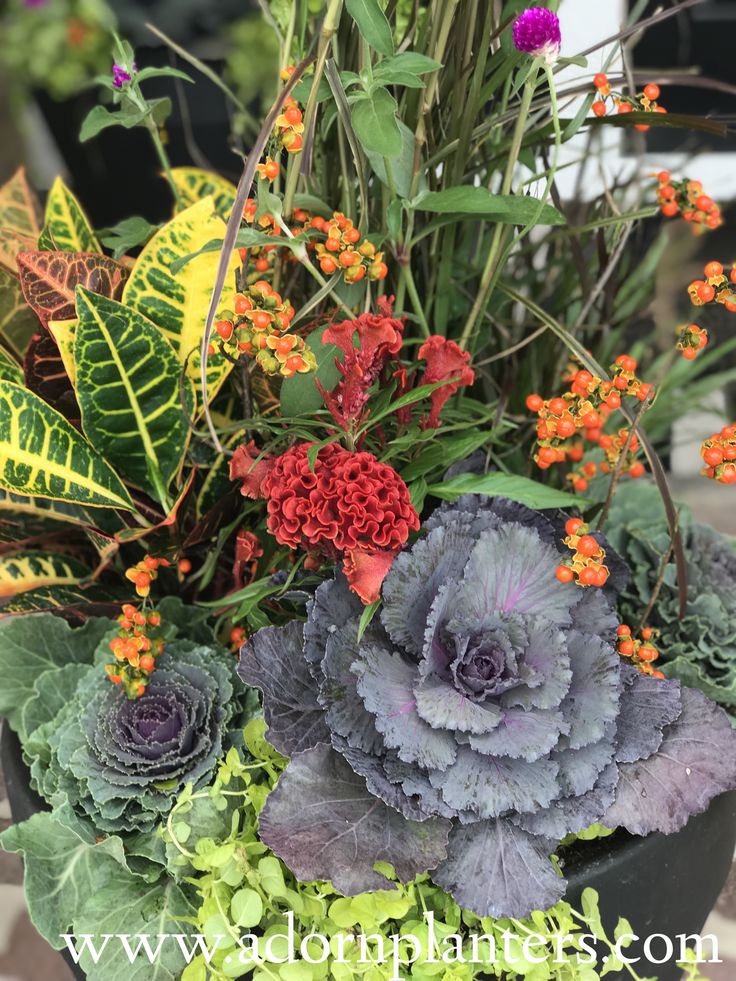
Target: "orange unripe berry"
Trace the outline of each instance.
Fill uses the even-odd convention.
[[[628,372],[634,372],[637,367],[637,361],[629,355],[620,355],[616,360],[616,364],[620,365],[623,371]]]
[[[360,256],[353,250],[347,249],[340,253],[338,258],[340,263],[343,267],[350,268],[360,261]]]
[[[232,322],[225,320],[221,320],[216,323],[215,327],[218,334],[224,341],[228,341],[231,337],[233,332],[233,326]]]
[[[271,324],[272,319],[271,314],[265,311],[257,311],[252,318],[253,325],[256,330],[266,330]]]
[[[139,667],[146,672],[152,672],[155,666],[155,662],[154,658],[150,655],[145,655],[140,658]]]
[[[252,304],[251,299],[242,294],[237,294],[234,300],[234,307],[235,313],[241,316],[252,309]]]
[[[568,536],[572,536],[576,535],[578,530],[581,528],[584,523],[581,518],[569,518],[565,524],[565,530]]]
[[[713,206],[713,200],[707,195],[703,194],[698,196],[695,202],[695,205],[697,209],[703,212],[709,212]]]
[[[329,236],[325,242],[325,246],[326,250],[332,252],[337,252],[341,250],[342,244],[339,238],[333,236]]]
[[[604,102],[600,101],[596,101],[591,105],[592,110],[597,117],[603,117],[606,113],[606,107]]]
[[[579,493],[583,493],[588,490],[589,485],[587,481],[583,478],[577,478],[573,483],[573,489]]]
[[[629,640],[624,640],[619,643],[618,648],[619,653],[623,656],[627,657],[632,655],[634,651],[634,645],[633,641]]]
[[[179,572],[185,575],[192,571],[192,564],[190,560],[186,558],[181,558],[178,563],[178,568]]]
[[[255,262],[255,267],[258,272],[264,272],[268,270],[269,266],[269,262],[267,258],[263,257],[259,257]]]
[[[651,101],[655,101],[659,97],[660,93],[660,89],[658,85],[654,83],[650,83],[644,86],[643,93],[646,98]]]
[[[721,263],[716,261],[711,261],[704,266],[704,274],[707,279],[718,277],[722,275],[723,271],[723,267]]]
[[[630,477],[637,479],[643,476],[645,472],[644,466],[639,460],[630,467],[628,472]]]
[[[709,447],[704,450],[702,455],[705,463],[712,467],[718,466],[723,462],[724,456],[723,450],[718,447],[712,446],[714,447]]]
[[[302,121],[302,112],[295,106],[291,106],[285,110],[284,115],[285,119],[289,122],[290,125],[299,125]]]
[[[653,647],[646,645],[642,645],[639,649],[638,656],[641,660],[647,663],[657,660],[659,656],[659,652]]]
[[[600,546],[593,536],[589,535],[584,535],[579,540],[576,547],[579,553],[587,557],[591,557],[597,554],[599,551]]]
[[[558,565],[555,572],[556,579],[562,583],[568,583],[572,581],[574,577],[574,573],[572,569],[564,565]]]
[[[540,462],[548,465],[557,462],[557,452],[551,447],[542,447],[539,451],[538,455]]]
[[[625,624],[621,624],[617,629],[617,636],[631,636],[631,628]]]
[[[679,212],[679,208],[676,202],[672,201],[668,201],[661,205],[660,210],[665,217],[671,218],[676,216]]]
[[[579,581],[584,585],[595,585],[597,576],[597,569],[589,566],[581,570],[579,577]]]
[[[670,172],[666,170],[661,170],[657,175],[658,182],[662,184],[667,184],[670,182],[671,176]]]
[[[567,405],[566,401],[563,398],[557,397],[549,400],[548,407],[550,412],[555,415],[561,415],[566,411]]]
[[[532,412],[538,412],[544,406],[544,400],[537,394],[530,394],[526,399],[526,407]]]
[[[323,273],[330,275],[334,273],[337,269],[337,265],[335,260],[328,256],[324,256],[320,261],[320,267]]]
[[[608,80],[605,73],[598,73],[594,76],[593,81],[594,87],[599,88],[597,89],[604,88],[608,84]]]
[[[648,640],[652,637],[653,631],[651,627],[646,627],[641,630],[641,635],[643,639]]]
[[[388,274],[388,265],[382,261],[371,266],[370,278],[376,280],[382,280],[386,278]]]
[[[675,188],[668,184],[663,186],[659,190],[659,196],[665,200],[675,198],[676,194]]]
[[[631,113],[633,109],[632,105],[626,102],[620,102],[616,111],[620,114]]]
[[[122,676],[118,675],[110,675],[109,677],[111,682],[114,684],[118,684],[122,683]]]
[[[697,294],[700,300],[704,303],[712,301],[715,295],[715,291],[713,287],[707,283],[703,283],[697,287]]]
[[[137,587],[144,588],[150,586],[151,580],[151,576],[146,572],[138,572],[135,577],[134,582]]]
[[[724,465],[722,473],[719,479],[723,484],[731,484],[736,483],[736,466],[731,463]]]
[[[361,236],[359,230],[355,228],[349,228],[344,232],[343,237],[346,242],[350,244],[354,244],[360,241]]]

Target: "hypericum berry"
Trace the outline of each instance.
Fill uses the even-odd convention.
[[[576,535],[578,531],[584,524],[583,520],[580,518],[569,518],[565,524],[565,530],[568,536]]]
[[[594,101],[591,107],[593,112],[596,116],[601,117],[606,114],[606,107],[603,101],[597,100],[599,101]]]
[[[597,554],[599,550],[599,544],[591,535],[584,535],[577,541],[577,551],[587,557],[591,557]]]
[[[602,73],[598,73],[593,77],[593,82],[594,86],[598,89],[605,89],[608,85],[608,80],[606,74]]]
[[[570,583],[574,578],[574,573],[571,567],[563,565],[558,565],[555,572],[556,578],[563,583]]]
[[[526,399],[526,405],[529,410],[533,412],[537,412],[544,406],[544,400],[537,394],[530,394]]]
[[[724,427],[724,428],[704,441],[701,447],[701,455],[706,466],[702,473],[709,478],[724,484],[731,484],[736,483],[736,424]]]
[[[660,96],[660,90],[659,86],[654,83],[650,83],[644,86],[643,93],[646,98],[651,101],[655,101]]]

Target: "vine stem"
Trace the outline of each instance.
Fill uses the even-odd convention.
[[[487,302],[497,270],[499,256],[506,227],[501,223],[496,223],[494,234],[481,278],[478,292],[462,332],[459,343],[462,348],[466,347],[481,313]],[[524,85],[521,102],[513,135],[501,188],[501,195],[507,195],[510,191],[515,167],[520,153],[525,128],[540,68],[534,64]]]

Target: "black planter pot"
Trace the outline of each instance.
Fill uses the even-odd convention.
[[[638,936],[644,939],[659,933],[671,939],[677,953],[671,961],[658,965],[641,960],[637,973],[664,981],[679,981],[681,973],[675,964],[679,950],[679,936],[699,933],[726,881],[736,847],[736,791],[717,797],[706,812],[693,818],[680,832],[670,835],[654,834],[641,839],[619,831],[611,837],[574,846],[564,855],[564,870],[569,882],[566,898],[575,908],[580,908],[580,897],[586,887],[594,888],[599,894],[599,905],[604,925],[611,938],[619,916],[625,916]],[[23,761],[18,737],[4,723],[0,737],[0,762],[3,768],[12,817],[17,823],[46,808],[46,804],[29,786],[29,772]],[[629,958],[643,957],[643,940],[625,949]],[[85,976],[66,953],[61,952],[75,978],[84,981]],[[658,958],[664,957],[664,941],[654,941],[652,955]],[[624,981],[628,973],[607,974],[611,981]]]

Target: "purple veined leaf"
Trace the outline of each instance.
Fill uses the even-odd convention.
[[[464,826],[455,826],[450,836],[447,859],[432,873],[433,881],[452,895],[458,904],[482,916],[507,917],[524,917],[537,908],[545,910],[554,905],[564,894],[566,881],[558,875],[549,858],[555,844],[547,839],[532,836],[503,818]]]
[[[657,830],[669,834],[681,829],[691,816],[703,812],[715,797],[736,786],[736,734],[725,712],[697,690],[685,688],[681,691],[682,711],[678,719],[665,728],[663,741],[658,751],[648,758],[637,762],[621,764],[616,799],[604,817],[604,823],[611,827],[622,826],[632,834],[645,835]]]
[[[602,739],[577,749],[573,749],[565,745],[566,739],[561,740],[561,746],[551,755],[559,766],[558,780],[560,791],[560,797],[577,796],[587,793],[594,787],[601,773],[614,759],[614,746],[615,724],[609,723],[606,728]]]
[[[578,749],[601,739],[605,730],[617,717],[619,705],[621,658],[611,646],[596,637],[570,631],[567,636],[567,650],[572,670],[572,679],[570,688],[561,706],[565,718],[571,725],[568,741],[570,748]]]
[[[507,708],[502,711],[502,716],[496,728],[485,734],[469,736],[469,745],[480,754],[500,755],[523,759],[531,762],[549,753],[558,743],[560,736],[569,732],[569,725],[560,711],[551,709],[537,709]]]
[[[319,745],[294,757],[267,800],[259,819],[260,837],[287,865],[301,881],[328,879],[345,895],[350,896],[369,890],[393,888],[391,882],[373,869],[376,862],[391,863],[402,883],[410,881],[418,874],[434,868],[445,858],[451,823],[438,817],[419,823],[408,820],[369,791],[364,778],[355,773],[341,755],[328,745]]]
[[[659,749],[664,737],[663,730],[665,726],[676,721],[680,715],[682,708],[681,690],[678,682],[650,677],[642,674],[630,665],[624,664],[623,678],[625,683],[621,696],[620,711],[617,720],[616,751],[616,761],[620,763],[632,763],[649,757]]]
[[[532,834],[559,841],[567,835],[579,833],[593,824],[599,822],[614,800],[618,778],[618,770],[614,763],[609,763],[599,775],[593,788],[589,791],[579,796],[566,797],[551,803],[548,807],[529,814],[524,814],[513,820],[517,825]]]
[[[268,741],[281,753],[290,756],[319,744],[329,742],[330,735],[324,721],[324,711],[317,701],[315,685],[302,654],[303,630],[300,621],[291,621],[284,628],[268,627],[258,631],[241,649],[238,673],[245,683],[258,688],[263,692],[264,717],[268,727],[266,734]]]
[[[473,701],[459,692],[447,681],[433,673],[421,679],[414,689],[417,711],[423,720],[435,728],[477,734],[482,738],[484,734],[492,732],[502,721],[504,714],[498,707],[491,703],[481,703]]]

